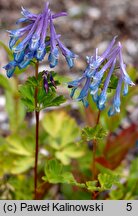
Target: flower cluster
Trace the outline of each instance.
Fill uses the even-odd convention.
[[[120,98],[122,86],[124,83],[123,95],[126,95],[128,92],[128,85],[132,86],[134,84],[131,80],[126,71],[126,67],[123,61],[122,54],[122,46],[120,42],[119,41],[116,45],[116,38],[115,36],[107,48],[100,57],[98,54],[98,50],[96,47],[95,53],[92,57],[87,57],[87,62],[88,64],[85,70],[80,78],[71,82],[68,83],[68,87],[72,89],[71,93],[71,97],[73,97],[75,92],[77,88],[83,86],[81,91],[78,97],[77,98],[78,101],[82,101],[85,107],[89,106],[88,102],[87,97],[89,93],[91,94],[93,99],[96,103],[99,110],[103,110],[105,108],[105,104],[107,99],[107,91],[110,81],[111,77],[113,73],[116,69],[116,64],[118,60],[119,66],[118,83],[117,85],[115,94],[112,101],[112,105],[108,111],[108,115],[111,116],[115,114],[116,113],[120,112]],[[103,79],[106,71],[107,75],[105,79]],[[102,88],[101,87],[101,83],[102,85],[103,83]]]
[[[49,8],[49,3],[46,3],[43,12],[39,14],[34,14],[23,8],[22,9],[21,14],[25,17],[18,19],[17,24],[21,23],[25,25],[24,27],[14,30],[12,30],[8,31],[10,35],[9,47],[13,51],[14,59],[14,60],[8,63],[4,68],[5,68],[7,72],[7,76],[10,78],[13,74],[17,66],[20,70],[24,68],[28,65],[30,64],[31,60],[35,58],[38,61],[42,61],[46,54],[47,47],[50,47],[50,53],[48,57],[48,60],[51,68],[55,67],[57,65],[58,61],[59,52],[58,48],[60,49],[66,60],[69,67],[73,67],[74,63],[74,58],[77,56],[67,48],[64,45],[60,40],[60,35],[57,34],[53,23],[53,20],[59,17],[68,15],[64,12],[59,13],[53,15],[50,9]],[[50,34],[50,37],[48,37],[48,30]]]

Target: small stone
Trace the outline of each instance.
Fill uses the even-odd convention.
[[[83,11],[84,11],[82,7],[80,6],[75,6],[69,9],[69,15],[73,17],[76,16],[80,15],[80,13],[81,15]]]
[[[134,41],[130,39],[129,39],[125,41],[125,45],[127,50],[130,55],[134,55],[138,54],[138,44]]]
[[[40,154],[45,155],[43,156],[48,156],[49,154],[49,152],[45,149],[41,148],[40,150]]]
[[[104,41],[98,44],[98,49],[99,53],[103,53],[107,47],[109,43],[108,41]]]
[[[2,129],[0,130],[7,131],[9,130],[9,123],[2,123],[0,127]]]
[[[0,97],[0,107],[4,107],[6,103],[6,99],[2,94]]]
[[[0,122],[3,122],[7,120],[7,114],[4,112],[0,112]]]
[[[101,17],[101,11],[96,7],[92,7],[88,9],[87,11],[88,17],[89,15],[92,19],[97,20]]]

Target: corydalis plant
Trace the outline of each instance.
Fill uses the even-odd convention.
[[[27,10],[22,7],[22,9],[21,13],[24,17],[19,19],[16,23],[19,24],[24,24],[24,27],[14,30],[10,30],[8,31],[10,36],[9,46],[13,53],[14,58],[13,61],[9,62],[4,68],[5,68],[7,72],[7,76],[10,78],[13,74],[17,66],[20,69],[26,68],[30,63],[33,60],[42,61],[44,58],[47,52],[47,48],[50,48],[50,52],[48,58],[49,64],[51,68],[55,67],[58,64],[59,50],[60,49],[66,60],[69,67],[73,67],[74,63],[74,58],[77,56],[66,47],[64,45],[60,40],[60,35],[57,34],[53,23],[53,20],[59,17],[68,15],[64,12],[63,12],[56,14],[52,14],[51,10],[49,8],[49,3],[46,3],[43,12],[39,14],[34,14]]]
[[[34,198],[37,199],[37,173],[39,142],[39,114],[41,110],[47,107],[53,106],[57,106],[65,101],[63,96],[57,96],[55,90],[57,82],[55,82],[54,78],[54,72],[50,72],[46,70],[38,74],[39,62],[43,60],[49,49],[50,51],[48,61],[51,68],[55,67],[58,64],[59,50],[60,49],[66,60],[69,67],[73,67],[74,63],[74,58],[77,56],[67,48],[60,40],[60,35],[57,34],[54,25],[53,20],[59,17],[68,15],[64,12],[62,12],[57,14],[53,14],[49,8],[49,3],[46,3],[43,12],[39,14],[34,14],[23,8],[21,13],[24,17],[19,19],[16,24],[23,23],[24,27],[14,30],[7,31],[10,33],[10,39],[9,46],[13,53],[13,61],[9,62],[4,68],[6,69],[7,75],[10,78],[15,71],[16,67],[20,69],[26,68],[33,61],[35,68],[35,76],[31,77],[28,77],[27,81],[20,87],[20,93],[22,100],[28,109],[28,110],[35,111],[36,124],[35,141],[35,154],[34,177]]]
[[[123,95],[126,95],[128,92],[128,85],[133,86],[134,84],[131,80],[126,71],[126,67],[123,61],[122,52],[122,46],[120,42],[119,41],[116,45],[116,38],[115,36],[107,48],[100,57],[98,54],[98,48],[96,48],[94,55],[89,57],[87,57],[86,56],[88,65],[84,71],[82,76],[78,79],[68,83],[68,87],[72,89],[71,93],[71,97],[73,97],[75,92],[78,87],[82,87],[82,89],[78,97],[77,98],[78,101],[82,101],[85,107],[86,105],[86,108],[89,104],[87,98],[89,93],[91,94],[93,99],[96,103],[99,110],[103,110],[105,108],[105,104],[107,99],[107,92],[110,81],[113,74],[113,73],[117,76],[118,80],[118,84],[117,85],[115,94],[112,101],[112,105],[108,111],[108,115],[111,116],[115,114],[116,113],[120,112],[120,102],[121,104],[120,98],[122,86],[124,83]],[[118,73],[115,72],[118,71]]]

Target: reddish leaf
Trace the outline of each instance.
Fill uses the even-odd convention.
[[[97,157],[96,160],[96,162],[102,165],[107,168],[111,169],[112,167],[112,166],[107,160],[104,156],[100,156],[102,157]]]
[[[106,146],[105,147],[104,152],[104,156],[99,158],[97,158],[97,162],[106,167],[111,169],[115,169],[121,162],[125,157],[129,150],[135,145],[138,138],[138,129],[136,125],[134,124],[131,125],[131,126],[125,129],[118,135],[113,137],[112,135],[109,135]]]

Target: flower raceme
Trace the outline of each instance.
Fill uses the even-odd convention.
[[[59,49],[60,49],[66,60],[69,67],[73,67],[74,63],[74,59],[76,55],[63,45],[61,41],[60,40],[60,35],[57,34],[53,23],[53,20],[59,17],[68,15],[64,12],[59,13],[53,15],[50,9],[49,8],[49,3],[45,3],[45,6],[43,12],[39,14],[34,14],[27,10],[22,7],[22,9],[21,13],[24,17],[19,19],[16,23],[19,24],[21,23],[24,24],[24,27],[14,30],[10,30],[8,31],[10,36],[9,46],[12,51],[14,56],[14,60],[10,62],[5,66],[3,67],[5,68],[7,72],[7,76],[10,78],[13,74],[17,66],[20,69],[26,68],[27,65],[29,65],[32,59],[36,59],[38,61],[42,61],[44,58],[46,54],[47,47],[50,47],[50,53],[48,57],[49,64],[51,68],[55,67],[58,63]],[[48,39],[48,32],[50,33],[50,37]]]
[[[119,41],[116,45],[116,38],[115,36],[107,48],[100,57],[98,54],[98,49],[96,48],[94,55],[90,57],[85,57],[87,58],[87,62],[88,64],[81,77],[73,81],[68,83],[68,87],[71,88],[71,97],[73,97],[76,90],[80,87],[81,89],[79,96],[77,97],[77,101],[82,101],[86,108],[89,104],[87,98],[89,93],[90,93],[99,110],[103,110],[105,108],[105,104],[107,99],[107,90],[110,83],[111,78],[113,74],[116,70],[116,64],[118,69],[118,63],[119,65],[119,71],[118,75],[116,72],[116,74],[118,78],[118,83],[117,85],[115,94],[112,101],[112,105],[108,111],[108,115],[111,116],[115,114],[120,112],[120,106],[121,102],[120,100],[122,85],[124,85],[123,94],[125,96],[128,92],[128,85],[132,86],[134,85],[126,71],[126,67],[123,61],[122,52],[122,46],[120,42]]]

